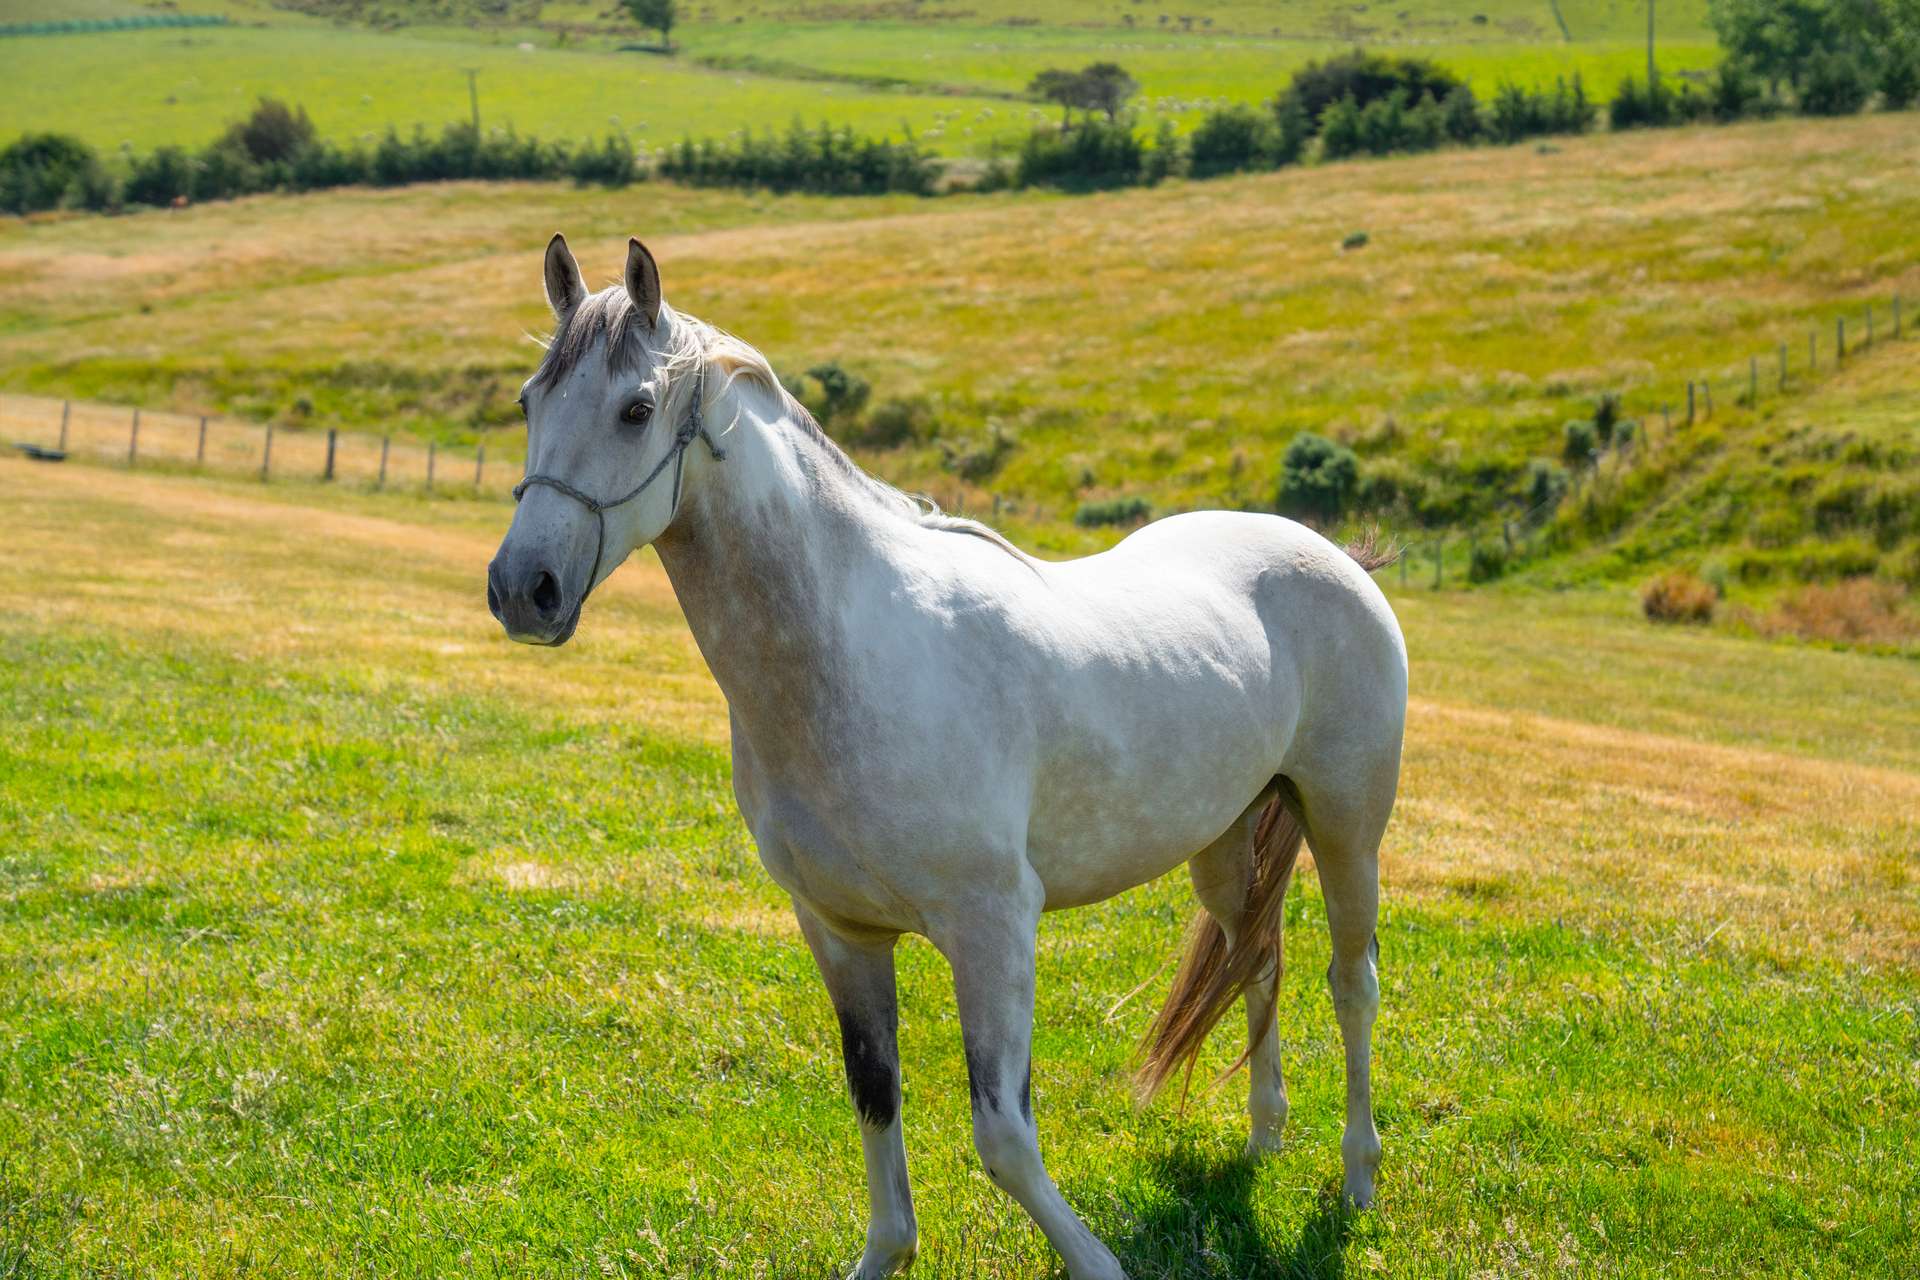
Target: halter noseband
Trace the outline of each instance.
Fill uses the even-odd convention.
[[[594,563],[581,603],[597,584],[605,542],[604,512],[639,498],[671,463],[673,467],[673,487],[670,523],[678,508],[685,453],[695,438],[703,440],[714,460],[724,460],[726,455],[703,423],[705,368],[701,366],[689,409],[668,451],[636,487],[620,498],[601,502],[558,477],[536,474],[527,475],[511,491],[517,504],[529,486],[544,485],[572,498],[588,510],[596,519],[596,550]]]

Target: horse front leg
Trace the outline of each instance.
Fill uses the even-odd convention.
[[[796,915],[827,987],[840,1025],[845,1074],[860,1127],[869,1198],[869,1222],[864,1253],[848,1280],[880,1280],[910,1266],[917,1252],[917,1227],[908,1175],[900,1114],[901,1092],[897,1042],[897,1009],[893,936],[875,940],[846,938],[797,902]]]
[[[991,1180],[1021,1203],[1065,1262],[1072,1280],[1126,1280],[1118,1262],[1066,1203],[1046,1171],[1039,1150],[1031,1100],[1030,1075],[1035,986],[1035,953],[1041,891],[1036,883],[1030,892],[1006,899],[970,903],[933,937],[953,969],[969,1079],[975,1146]]]

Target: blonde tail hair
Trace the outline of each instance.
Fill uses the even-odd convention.
[[[1143,1104],[1157,1094],[1184,1065],[1180,1100],[1184,1104],[1195,1065],[1206,1037],[1252,982],[1263,976],[1270,963],[1277,981],[1281,968],[1284,899],[1304,836],[1298,820],[1277,793],[1261,814],[1255,830],[1245,905],[1236,926],[1237,944],[1229,949],[1223,928],[1203,908],[1190,927],[1186,953],[1175,976],[1170,994],[1142,1042],[1135,1074],[1136,1095]],[[1261,1011],[1245,1049],[1220,1078],[1225,1078],[1243,1066],[1272,1025],[1276,1008],[1270,1003]]]

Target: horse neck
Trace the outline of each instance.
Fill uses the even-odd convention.
[[[898,522],[843,456],[813,428],[794,419],[782,405],[748,403],[723,437],[726,459],[701,458],[703,474],[686,491],[681,512],[655,545],[702,654],[738,714],[808,715],[814,700],[840,696],[823,674],[838,670],[844,649],[842,605],[856,576],[880,568],[878,544],[886,522]],[[734,417],[730,391],[708,416],[717,425]]]

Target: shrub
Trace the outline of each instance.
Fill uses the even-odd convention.
[[[1076,510],[1073,518],[1076,525],[1087,528],[1102,526],[1129,525],[1144,522],[1151,517],[1151,505],[1146,499],[1135,496],[1083,503]]]
[[[1885,108],[1889,110],[1905,110],[1920,100],[1920,32],[1916,32],[1913,37],[1894,46],[1888,52],[1879,77],[1879,87]]]
[[[967,480],[978,482],[996,473],[1007,456],[1019,446],[1017,440],[1004,432],[997,423],[991,423],[985,440],[963,439],[952,442],[941,440],[942,466]]]
[[[836,362],[827,362],[808,369],[807,376],[819,389],[819,395],[797,395],[824,428],[838,423],[851,424],[865,407],[872,389],[867,380],[847,371]]]
[[[1758,113],[1761,106],[1762,97],[1761,86],[1743,67],[1733,61],[1723,61],[1715,70],[1709,91],[1712,113],[1715,119],[1721,122],[1736,121]]]
[[[1593,422],[1586,420],[1570,420],[1563,427],[1563,456],[1570,466],[1577,469],[1591,465],[1596,453],[1596,435]]]
[[[1605,393],[1599,400],[1592,420],[1596,436],[1601,446],[1605,447],[1613,442],[1616,426],[1620,421],[1620,397],[1613,393]]]
[[[1529,461],[1524,477],[1521,493],[1531,520],[1540,524],[1548,519],[1563,500],[1571,485],[1571,478],[1566,468],[1549,460],[1536,458]]]
[[[1225,173],[1273,168],[1279,164],[1281,133],[1279,124],[1271,115],[1244,104],[1235,104],[1206,116],[1190,137],[1188,147],[1191,173],[1196,177],[1208,177]]]
[[[917,440],[928,439],[937,434],[938,422],[929,403],[922,397],[905,398],[893,397],[877,406],[856,429],[846,434],[850,443],[872,448],[893,448]]]
[[[1156,133],[1154,143],[1147,151],[1142,176],[1146,185],[1155,185],[1167,179],[1185,174],[1189,167],[1189,151],[1171,121],[1163,119]]]
[[[627,140],[617,135],[608,134],[599,145],[583,145],[573,154],[569,163],[569,175],[577,185],[595,184],[612,187],[623,187],[631,184],[640,177],[633,147]]]
[[[0,209],[16,214],[63,207],[105,208],[114,199],[113,185],[94,150],[77,138],[53,133],[26,134],[0,152]]]
[[[1499,141],[1511,143],[1535,136],[1584,133],[1590,128],[1598,111],[1586,93],[1581,76],[1576,73],[1571,79],[1557,78],[1552,89],[1523,89],[1509,82],[1498,87],[1488,120],[1488,132]]]
[[[1146,148],[1135,134],[1131,120],[1089,119],[1064,132],[1047,127],[1032,131],[1024,142],[1017,162],[1016,180],[1020,186],[1052,186],[1068,189],[1097,189],[1141,184],[1146,170]]]
[[[1319,123],[1323,159],[1334,160],[1357,154],[1362,150],[1361,110],[1356,100],[1349,95],[1337,101],[1324,112]]]
[[[1273,104],[1276,115],[1297,110],[1324,132],[1326,113],[1338,102],[1351,98],[1357,110],[1399,94],[1404,102],[1413,103],[1428,95],[1442,102],[1464,85],[1453,73],[1426,59],[1369,54],[1358,49],[1346,54],[1311,63],[1297,71]]]
[[[1330,522],[1339,519],[1354,497],[1359,482],[1359,463],[1353,451],[1313,433],[1303,432],[1294,437],[1283,454],[1280,480],[1277,495],[1277,506],[1282,513],[1306,519]]]
[[[1470,552],[1469,571],[1469,580],[1475,582],[1491,581],[1503,575],[1508,567],[1509,557],[1505,542],[1501,540],[1475,541]]]
[[[161,147],[147,156],[135,159],[125,185],[125,198],[129,203],[168,206],[177,198],[190,197],[193,192],[194,162],[184,149],[177,147]]]
[[[1703,624],[1711,621],[1718,601],[1717,594],[1712,586],[1694,574],[1676,570],[1664,574],[1652,580],[1642,588],[1640,600],[1643,613],[1647,619],[1654,622]]]
[[[1442,100],[1442,122],[1444,133],[1449,140],[1462,144],[1471,144],[1481,140],[1485,133],[1485,124],[1478,101],[1466,85],[1459,85]]]
[[[289,161],[300,151],[313,144],[316,132],[303,106],[295,109],[275,99],[262,97],[247,118],[230,126],[223,140],[243,151],[257,164]]]
[[[1801,109],[1806,114],[1828,116],[1853,114],[1862,110],[1876,88],[1861,58],[1850,51],[1821,51],[1808,60],[1806,82],[1802,85],[1799,98]]]
[[[662,155],[658,168],[660,175],[689,185],[735,187],[832,194],[933,193],[940,175],[940,163],[909,133],[902,141],[857,137],[850,128],[835,129],[825,124],[810,132],[796,120],[784,137],[745,135],[730,143],[686,140]]]

